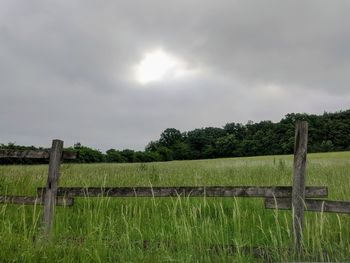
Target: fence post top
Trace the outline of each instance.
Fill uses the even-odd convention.
[[[62,142],[63,144],[63,140],[57,139],[53,139],[52,142]]]
[[[308,126],[308,122],[304,120],[297,120],[296,122],[296,126],[306,126],[307,127]]]

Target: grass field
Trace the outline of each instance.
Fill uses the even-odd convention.
[[[245,262],[292,261],[294,256],[291,249],[293,242],[291,227],[291,211],[264,210],[263,199],[252,198],[110,198],[76,198],[74,206],[69,208],[57,207],[52,242],[32,242],[40,231],[42,206],[0,205],[0,262]],[[292,156],[268,156],[264,157],[238,158],[139,164],[64,164],[61,168],[60,186],[207,186],[214,185],[230,186],[249,185],[262,186],[292,185]],[[304,235],[304,261],[350,261],[350,215],[306,212],[306,223]],[[340,200],[350,200],[350,151],[340,153],[308,154],[308,164],[307,185],[320,186],[329,186],[329,199]],[[37,187],[45,186],[48,166],[43,164],[33,166],[0,166],[0,195],[35,195]],[[256,247],[260,248],[264,253],[257,253]]]

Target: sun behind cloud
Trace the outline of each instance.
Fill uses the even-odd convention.
[[[190,74],[191,70],[187,66],[185,62],[173,55],[161,49],[159,49],[149,52],[147,52],[138,64],[134,67],[135,78],[139,83],[143,84],[147,84],[153,82],[167,81],[177,79],[185,76]]]

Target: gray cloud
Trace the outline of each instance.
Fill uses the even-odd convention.
[[[22,144],[48,145],[52,138],[57,137],[64,139],[68,145],[78,141],[105,150],[111,147],[141,149],[152,139],[156,139],[162,130],[168,127],[176,127],[182,131],[205,126],[221,126],[228,122],[242,122],[269,119],[277,121],[289,112],[305,112],[316,113],[346,109],[350,103],[349,77],[350,73],[350,34],[348,13],[350,9],[350,3],[343,1],[184,1],[64,1],[5,1],[0,2],[0,142],[5,143],[12,141]],[[191,69],[199,70],[197,74],[187,79],[156,82],[143,86],[133,79],[131,70],[145,54],[160,47],[166,51],[185,60]]]

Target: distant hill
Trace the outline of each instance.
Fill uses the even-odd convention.
[[[70,148],[79,152],[79,157],[78,162],[143,162],[200,159],[228,157],[285,154],[290,154],[293,152],[294,142],[295,122],[298,120],[306,120],[309,124],[309,137],[308,152],[346,151],[350,149],[350,110],[331,113],[325,113],[321,115],[317,115],[302,113],[291,113],[286,115],[280,122],[274,123],[270,121],[263,121],[256,123],[250,121],[246,124],[236,123],[228,123],[221,128],[215,127],[198,128],[191,131],[182,132],[174,128],[168,128],[161,133],[159,140],[152,141],[145,147],[145,151],[135,151],[128,149],[121,150],[112,149],[108,150],[105,154],[98,150],[83,146],[79,142]],[[0,164],[17,163],[38,163],[34,160],[20,160],[0,159]],[[0,148],[13,149],[37,149],[33,146],[28,147],[10,144],[0,144]]]

